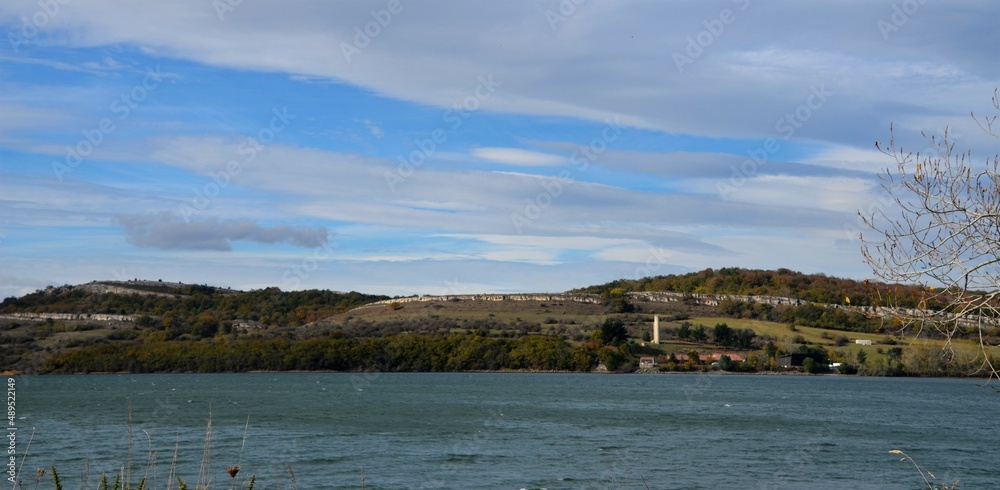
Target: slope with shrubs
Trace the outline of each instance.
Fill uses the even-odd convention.
[[[914,308],[922,304],[931,308],[941,305],[927,305],[923,302],[927,292],[918,286],[892,285],[868,281],[860,281],[830,277],[823,274],[806,274],[787,269],[765,270],[730,268],[710,269],[679,275],[655,276],[632,280],[624,279],[578,289],[571,292],[609,295],[614,289],[626,292],[641,291],[655,291],[702,294],[769,296],[788,297],[816,303],[844,305],[848,303],[854,306],[885,306],[891,297],[893,306]]]

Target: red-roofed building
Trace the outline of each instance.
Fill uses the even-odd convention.
[[[734,362],[744,362],[745,358],[738,354],[730,352],[725,352],[721,353],[699,354],[699,362],[718,362],[722,355],[727,355]],[[688,361],[688,354],[675,354],[675,357],[680,364]]]

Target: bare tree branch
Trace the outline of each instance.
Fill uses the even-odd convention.
[[[971,150],[956,154],[953,138],[947,129],[941,138],[920,133],[930,144],[930,151],[913,153],[896,144],[894,127],[890,126],[890,139],[887,145],[876,142],[876,148],[897,163],[880,173],[881,185],[896,207],[858,215],[871,231],[861,236],[863,257],[879,280],[891,284],[918,284],[926,291],[916,308],[897,308],[897,325],[900,329],[914,327],[918,335],[926,325],[944,337],[948,346],[958,336],[977,338],[983,354],[982,368],[992,377],[997,375],[997,361],[989,356],[1000,335],[1000,153],[995,153],[980,163],[975,161]],[[978,117],[972,112],[972,117],[983,132],[1000,141],[1000,133],[995,130],[997,115]],[[1000,91],[995,91],[992,100],[993,107],[1000,114]],[[893,296],[887,291],[888,306],[893,306]]]

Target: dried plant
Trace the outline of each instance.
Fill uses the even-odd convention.
[[[896,162],[895,168],[886,168],[880,176],[883,188],[891,198],[888,206],[876,206],[860,216],[871,232],[862,236],[864,258],[878,279],[891,284],[921,284],[924,292],[914,308],[893,308],[898,329],[913,327],[917,336],[926,327],[932,328],[949,342],[961,333],[977,334],[984,354],[981,368],[992,377],[997,375],[997,366],[990,356],[985,331],[1000,326],[1000,151],[977,163],[971,151],[956,152],[952,134],[946,129],[941,137],[924,135],[931,148],[923,152],[908,151],[897,145],[892,127],[888,146],[876,141],[876,148]],[[979,118],[972,116],[987,135],[1000,140],[1000,135],[994,127],[996,116]],[[992,103],[1000,113],[1000,96],[995,91]],[[892,291],[885,291],[888,307],[894,307]]]
[[[97,489],[100,490],[158,490],[155,479],[151,480],[150,475],[155,477],[156,455],[152,448],[152,437],[145,431],[149,445],[147,466],[143,477],[134,485],[127,483],[131,470],[128,465],[132,460],[131,454],[126,456],[127,463],[122,465],[114,474],[113,480],[108,474],[102,474]],[[206,428],[205,447],[199,474],[199,480],[195,487],[196,490],[207,490],[211,488],[212,480],[208,466],[212,435],[212,421],[210,416]],[[176,441],[169,473],[164,488],[170,490],[176,485],[178,490],[188,490],[189,486],[177,473],[180,441]],[[246,490],[253,490],[256,483],[256,476],[252,474],[247,476],[242,485],[237,482],[237,477],[241,470],[241,464],[227,466],[226,471],[232,479],[232,488],[246,488]],[[62,484],[54,465],[51,470],[54,490],[62,490]],[[242,461],[249,425],[249,416],[244,431],[243,444],[240,450],[239,460]],[[85,471],[81,479],[84,488],[89,488],[86,483],[89,478],[89,458],[87,458]],[[48,470],[39,467],[36,471],[36,489]],[[290,466],[288,466],[291,487],[295,489],[295,476]],[[128,433],[130,439],[133,434],[130,409]],[[128,443],[130,453],[133,444]]]
[[[939,487],[935,487],[927,477],[930,476],[932,480],[937,477],[930,471],[920,467],[913,458],[902,451],[897,449],[888,451],[892,454],[902,455],[901,461],[910,461],[921,476],[924,482],[930,490],[955,490],[959,482],[957,480],[949,486],[943,485]]]
[[[56,470],[54,466],[51,469],[53,480],[54,490],[62,490],[62,486]],[[43,468],[38,468],[37,473],[39,482],[44,475],[46,469]]]

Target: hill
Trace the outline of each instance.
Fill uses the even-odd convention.
[[[353,292],[309,291],[282,292],[277,287],[245,292],[211,286],[147,281],[96,281],[82,285],[51,287],[17,298],[7,298],[0,305],[0,367],[5,370],[40,370],[47,353],[117,342],[156,341],[201,341],[236,332],[273,331],[301,326],[386,297]]]
[[[711,269],[686,274],[649,277],[633,280],[623,279],[572,290],[571,293],[588,293],[606,296],[615,293],[647,291],[652,292],[671,292],[697,294],[786,297],[821,304],[864,306],[883,306],[890,305],[903,308],[916,308],[920,306],[933,309],[943,306],[935,303],[927,304],[928,295],[926,290],[918,286],[904,285],[836,278],[821,274],[806,274],[787,269],[765,270],[731,268]]]
[[[622,280],[559,294],[488,294],[389,298],[384,296],[316,290],[284,292],[276,288],[240,291],[209,286],[145,281],[107,281],[48,288],[0,303],[0,369],[27,372],[197,372],[267,370],[498,370],[509,369],[590,371],[597,365],[614,370],[635,370],[639,355],[666,356],[735,349],[749,361],[741,369],[774,369],[777,355],[805,351],[823,360],[843,360],[857,365],[865,354],[884,367],[868,374],[903,374],[902,353],[894,346],[915,332],[900,328],[866,291],[892,290],[887,286],[792,272],[724,269],[632,281]],[[953,374],[974,372],[967,361],[960,370],[945,370],[943,357],[911,373]],[[653,315],[661,316],[661,344],[648,344]],[[846,345],[855,339],[876,340],[870,349]],[[986,329],[987,341],[997,340],[997,329]],[[918,289],[898,287],[898,291],[918,297]],[[681,369],[702,369],[708,366],[688,363]],[[954,340],[963,343],[961,330]],[[832,297],[831,303],[813,302]],[[929,355],[920,349],[920,360]]]

